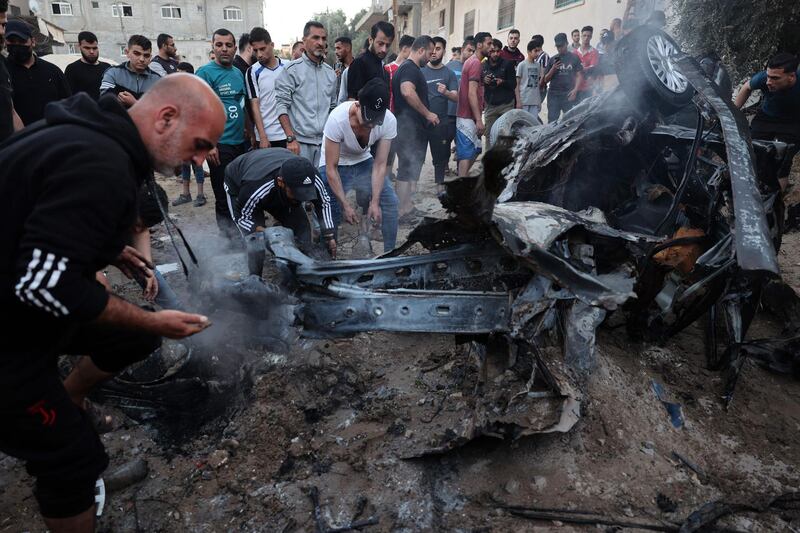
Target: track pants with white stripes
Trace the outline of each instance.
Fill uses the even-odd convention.
[[[87,415],[73,403],[65,390],[56,366],[57,354],[88,355],[101,370],[114,373],[135,362],[142,360],[160,346],[161,337],[141,332],[94,324],[65,327],[64,322],[43,320],[40,313],[29,311],[12,303],[13,317],[6,318],[0,329],[3,341],[0,351],[0,451],[24,461],[28,473],[36,478],[35,495],[43,516],[50,518],[62,518],[76,515],[88,509],[94,502],[94,483],[108,464],[108,458],[103,445]]]

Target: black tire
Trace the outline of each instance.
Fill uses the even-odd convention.
[[[683,75],[675,69],[669,53],[675,51],[680,52],[680,48],[674,40],[664,32],[650,26],[642,26],[634,30],[622,39],[617,45],[615,62],[617,75],[622,89],[641,110],[647,111],[655,107],[665,115],[670,115],[689,104],[695,91]]]
[[[490,146],[494,146],[500,138],[512,138],[516,136],[520,130],[538,127],[542,125],[539,119],[526,111],[519,109],[512,109],[500,116],[494,123],[489,135]]]

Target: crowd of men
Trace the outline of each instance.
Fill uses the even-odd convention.
[[[554,121],[575,103],[599,90],[602,84],[601,60],[621,27],[615,20],[597,49],[592,46],[593,27],[573,31],[571,45],[564,33],[554,36],[558,54],[551,58],[544,51],[544,36],[534,35],[522,50],[519,30],[509,31],[506,45],[485,32],[468,37],[448,54],[447,42],[441,37],[401,35],[396,54],[390,54],[396,37],[393,25],[380,21],[371,28],[369,40],[357,51],[347,35],[334,38],[336,62],[332,67],[325,62],[329,37],[322,24],[311,21],[304,27],[302,40],[293,44],[291,61],[279,58],[268,31],[258,27],[238,38],[224,28],[214,33],[209,63],[195,72],[215,90],[229,112],[224,134],[207,160],[208,172],[200,165],[186,163],[179,168],[183,189],[172,205],[191,203],[197,207],[207,204],[204,182],[210,176],[218,225],[226,236],[235,237],[238,231],[225,190],[225,170],[229,163],[250,150],[280,147],[307,159],[334,182],[342,174],[320,166],[336,159],[324,156],[329,147],[325,127],[336,106],[359,99],[358,93],[371,79],[382,79],[388,90],[388,108],[403,135],[403,142],[390,142],[386,161],[378,161],[378,148],[371,149],[371,160],[388,168],[384,177],[394,184],[362,184],[363,177],[346,183],[357,190],[365,220],[382,227],[385,248],[394,242],[398,223],[412,220],[417,211],[412,202],[428,148],[431,154],[437,193],[442,191],[446,175],[455,172],[448,164],[455,153],[457,174],[466,174],[481,152],[494,122],[511,108],[524,109],[538,118],[547,97],[548,121]],[[11,131],[43,118],[46,104],[83,91],[95,100],[110,92],[128,109],[161,78],[179,72],[195,73],[192,64],[181,62],[172,36],[160,33],[153,44],[145,35],[130,36],[122,63],[114,66],[99,60],[98,38],[89,30],[78,34],[80,57],[64,71],[35,55],[33,29],[21,20],[10,20],[6,31],[9,92],[13,101]],[[327,184],[337,222],[341,213],[349,223],[361,218],[336,195],[339,183]],[[190,186],[193,176],[197,187],[193,199]],[[339,166],[350,166],[345,158]]]
[[[549,122],[603,88],[604,62],[622,28],[616,18],[595,49],[591,26],[554,36],[556,55],[544,53],[545,37],[534,34],[522,49],[519,30],[510,31],[505,45],[485,31],[465,39],[446,62],[447,42],[441,37],[401,35],[392,54],[396,31],[387,21],[375,23],[361,51],[345,35],[334,38],[335,66],[325,62],[329,36],[321,22],[308,21],[289,61],[277,57],[269,31],[259,27],[238,38],[225,28],[213,32],[210,62],[196,70],[179,59],[172,36],[158,35],[155,55],[149,38],[133,34],[127,43],[125,62],[114,67],[100,61],[97,37],[89,31],[79,33],[80,57],[63,72],[35,55],[33,30],[21,20],[6,20],[7,0],[0,0],[0,62],[0,258],[0,299],[7,318],[0,322],[0,451],[21,459],[36,481],[35,496],[49,531],[90,531],[94,528],[95,485],[109,461],[96,431],[103,420],[93,415],[85,396],[93,386],[151,353],[163,337],[184,338],[210,326],[207,317],[181,311],[182,306],[152,265],[148,227],[164,218],[153,173],[181,173],[184,188],[173,204],[205,205],[204,163],[208,164],[217,224],[222,235],[234,242],[265,227],[268,212],[278,223],[293,228],[300,249],[337,256],[339,227],[344,222],[379,228],[385,251],[395,248],[399,223],[414,216],[413,198],[427,152],[431,152],[436,186],[442,189],[454,144],[458,175],[466,175],[481,152],[486,134],[502,115],[516,107],[538,118],[546,101]],[[746,83],[734,102],[741,108],[753,90],[762,90],[766,100],[753,123],[754,135],[780,136],[797,144],[800,107],[797,57],[780,53]],[[114,295],[103,272],[111,263],[143,286],[145,297],[154,298],[162,310],[147,310]],[[59,376],[55,357],[64,353],[84,355],[65,380]],[[193,201],[189,186],[193,173],[198,187]],[[345,195],[355,189],[356,209]]]

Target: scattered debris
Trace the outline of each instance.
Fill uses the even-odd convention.
[[[667,400],[667,394],[664,386],[655,380],[651,378],[651,386],[657,398],[664,406],[668,414],[669,414],[671,423],[674,428],[679,429],[683,427],[684,422],[681,410],[681,406],[679,403],[673,402]]]
[[[146,460],[142,458],[136,458],[122,465],[103,477],[106,492],[109,493],[117,492],[141,481],[147,477],[149,470],[148,464]]]
[[[697,475],[698,479],[700,483],[704,484],[708,483],[708,477],[702,469],[693,462],[688,459],[676,451],[672,451],[672,458],[679,462],[683,464]]]

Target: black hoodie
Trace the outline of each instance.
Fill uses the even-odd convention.
[[[136,215],[137,190],[144,178],[153,174],[148,153],[133,122],[114,96],[102,97],[97,103],[83,93],[46,105],[44,119],[32,124],[0,145],[0,304],[9,318],[1,321],[0,336],[11,353],[21,348],[8,337],[19,337],[18,324],[34,325],[47,337],[57,340],[60,333],[75,324],[90,321],[102,312],[109,298],[105,289],[95,281],[95,272],[113,261],[129,240]]]

